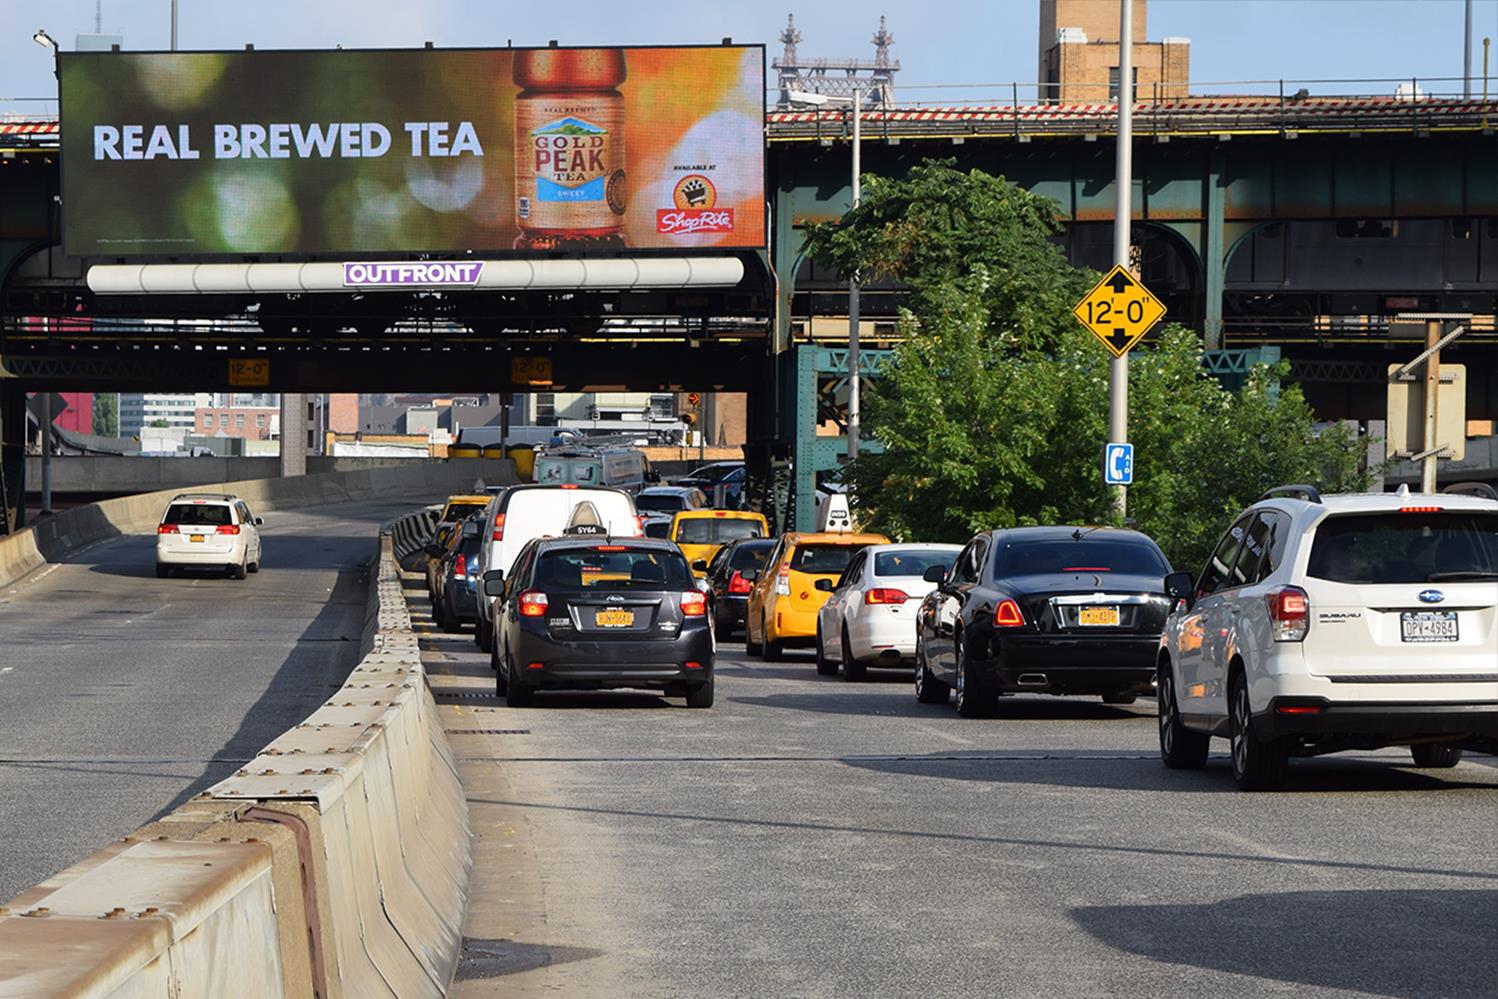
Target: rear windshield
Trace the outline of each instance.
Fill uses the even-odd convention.
[[[675,540],[682,544],[699,544],[724,543],[735,540],[763,537],[763,529],[759,521],[742,518],[693,518],[678,521]]]
[[[663,539],[668,538],[670,530],[670,521],[661,519],[647,521],[645,525],[644,533],[647,537]]]
[[[711,483],[721,481],[729,475],[743,467],[733,465],[701,466],[688,474],[687,478],[697,479]]]
[[[790,561],[790,568],[794,571],[812,574],[841,574],[846,568],[854,554],[864,546],[848,544],[841,545],[805,544],[796,546]]]
[[[939,566],[945,571],[949,571],[958,553],[954,551],[949,552],[922,550],[905,551],[896,550],[878,553],[875,557],[875,575],[883,577],[893,576],[912,577],[922,577],[930,567]]]
[[[170,506],[162,523],[167,524],[192,525],[228,525],[232,523],[232,512],[230,506],[217,504],[202,504],[178,503]]]
[[[740,570],[763,567],[770,550],[774,547],[773,542],[761,545],[739,545],[734,547],[730,554],[729,568],[736,570]]]
[[[1017,541],[1006,544],[999,554],[995,566],[996,577],[1060,574],[1077,572],[1126,574],[1162,576],[1169,571],[1168,565],[1154,546],[1142,540],[1104,539],[1089,539],[1084,536],[1081,540]]]
[[[474,514],[484,511],[486,505],[482,503],[455,503],[447,505],[442,518],[444,522],[460,521]]]
[[[622,546],[605,545],[592,548],[545,552],[539,557],[533,586],[540,590],[600,589],[689,590],[695,586],[685,559],[679,553],[655,550],[631,550]]]
[[[1390,513],[1330,516],[1317,527],[1307,570],[1309,576],[1349,584],[1406,583],[1498,579],[1498,514],[1476,513]]]
[[[684,498],[678,495],[666,494],[655,494],[653,495],[641,495],[636,497],[636,508],[642,511],[663,511],[674,512],[686,509]]]

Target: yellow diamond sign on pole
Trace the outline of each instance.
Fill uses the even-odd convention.
[[[1124,268],[1116,265],[1073,309],[1074,316],[1117,357],[1122,357],[1165,315],[1166,309],[1159,300]]]

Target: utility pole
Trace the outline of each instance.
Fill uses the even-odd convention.
[[[848,389],[848,428],[847,458],[851,461],[859,457],[860,429],[860,350],[859,341],[860,309],[858,277],[856,273],[849,279],[849,340],[847,360],[849,370]],[[860,198],[861,150],[861,90],[856,83],[852,89],[852,103],[850,109],[852,120],[852,136],[850,212],[858,206]]]
[[[1115,183],[1114,263],[1126,269],[1130,268],[1131,224],[1133,71],[1132,48],[1132,26],[1133,0],[1121,0],[1119,40],[1118,113]],[[1109,402],[1109,442],[1128,442],[1128,362],[1126,353],[1111,360]],[[1113,508],[1120,521],[1127,515],[1127,486],[1114,486]]]

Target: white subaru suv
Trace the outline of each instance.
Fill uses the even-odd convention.
[[[264,521],[253,515],[245,502],[232,494],[186,493],[173,496],[157,529],[156,576],[163,578],[175,571],[189,568],[218,570],[236,579],[244,579],[248,573],[258,572],[262,558],[262,545],[258,528]]]
[[[1487,486],[1464,486],[1439,494],[1396,493],[1322,496],[1309,485],[1273,488],[1234,521],[1197,577],[1175,572],[1165,582],[1174,607],[1161,638],[1157,682],[1161,755],[1166,767],[1191,770],[1205,765],[1211,735],[1229,738],[1234,777],[1244,789],[1273,789],[1284,783],[1289,757],[1408,744],[1417,767],[1452,767],[1467,746],[1493,751],[1498,743],[1498,496]]]

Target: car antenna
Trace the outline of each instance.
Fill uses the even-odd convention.
[[[1080,541],[1086,536],[1098,530],[1102,529],[1102,525],[1097,525],[1084,529],[1078,528],[1073,531],[1071,536],[1073,540]]]

